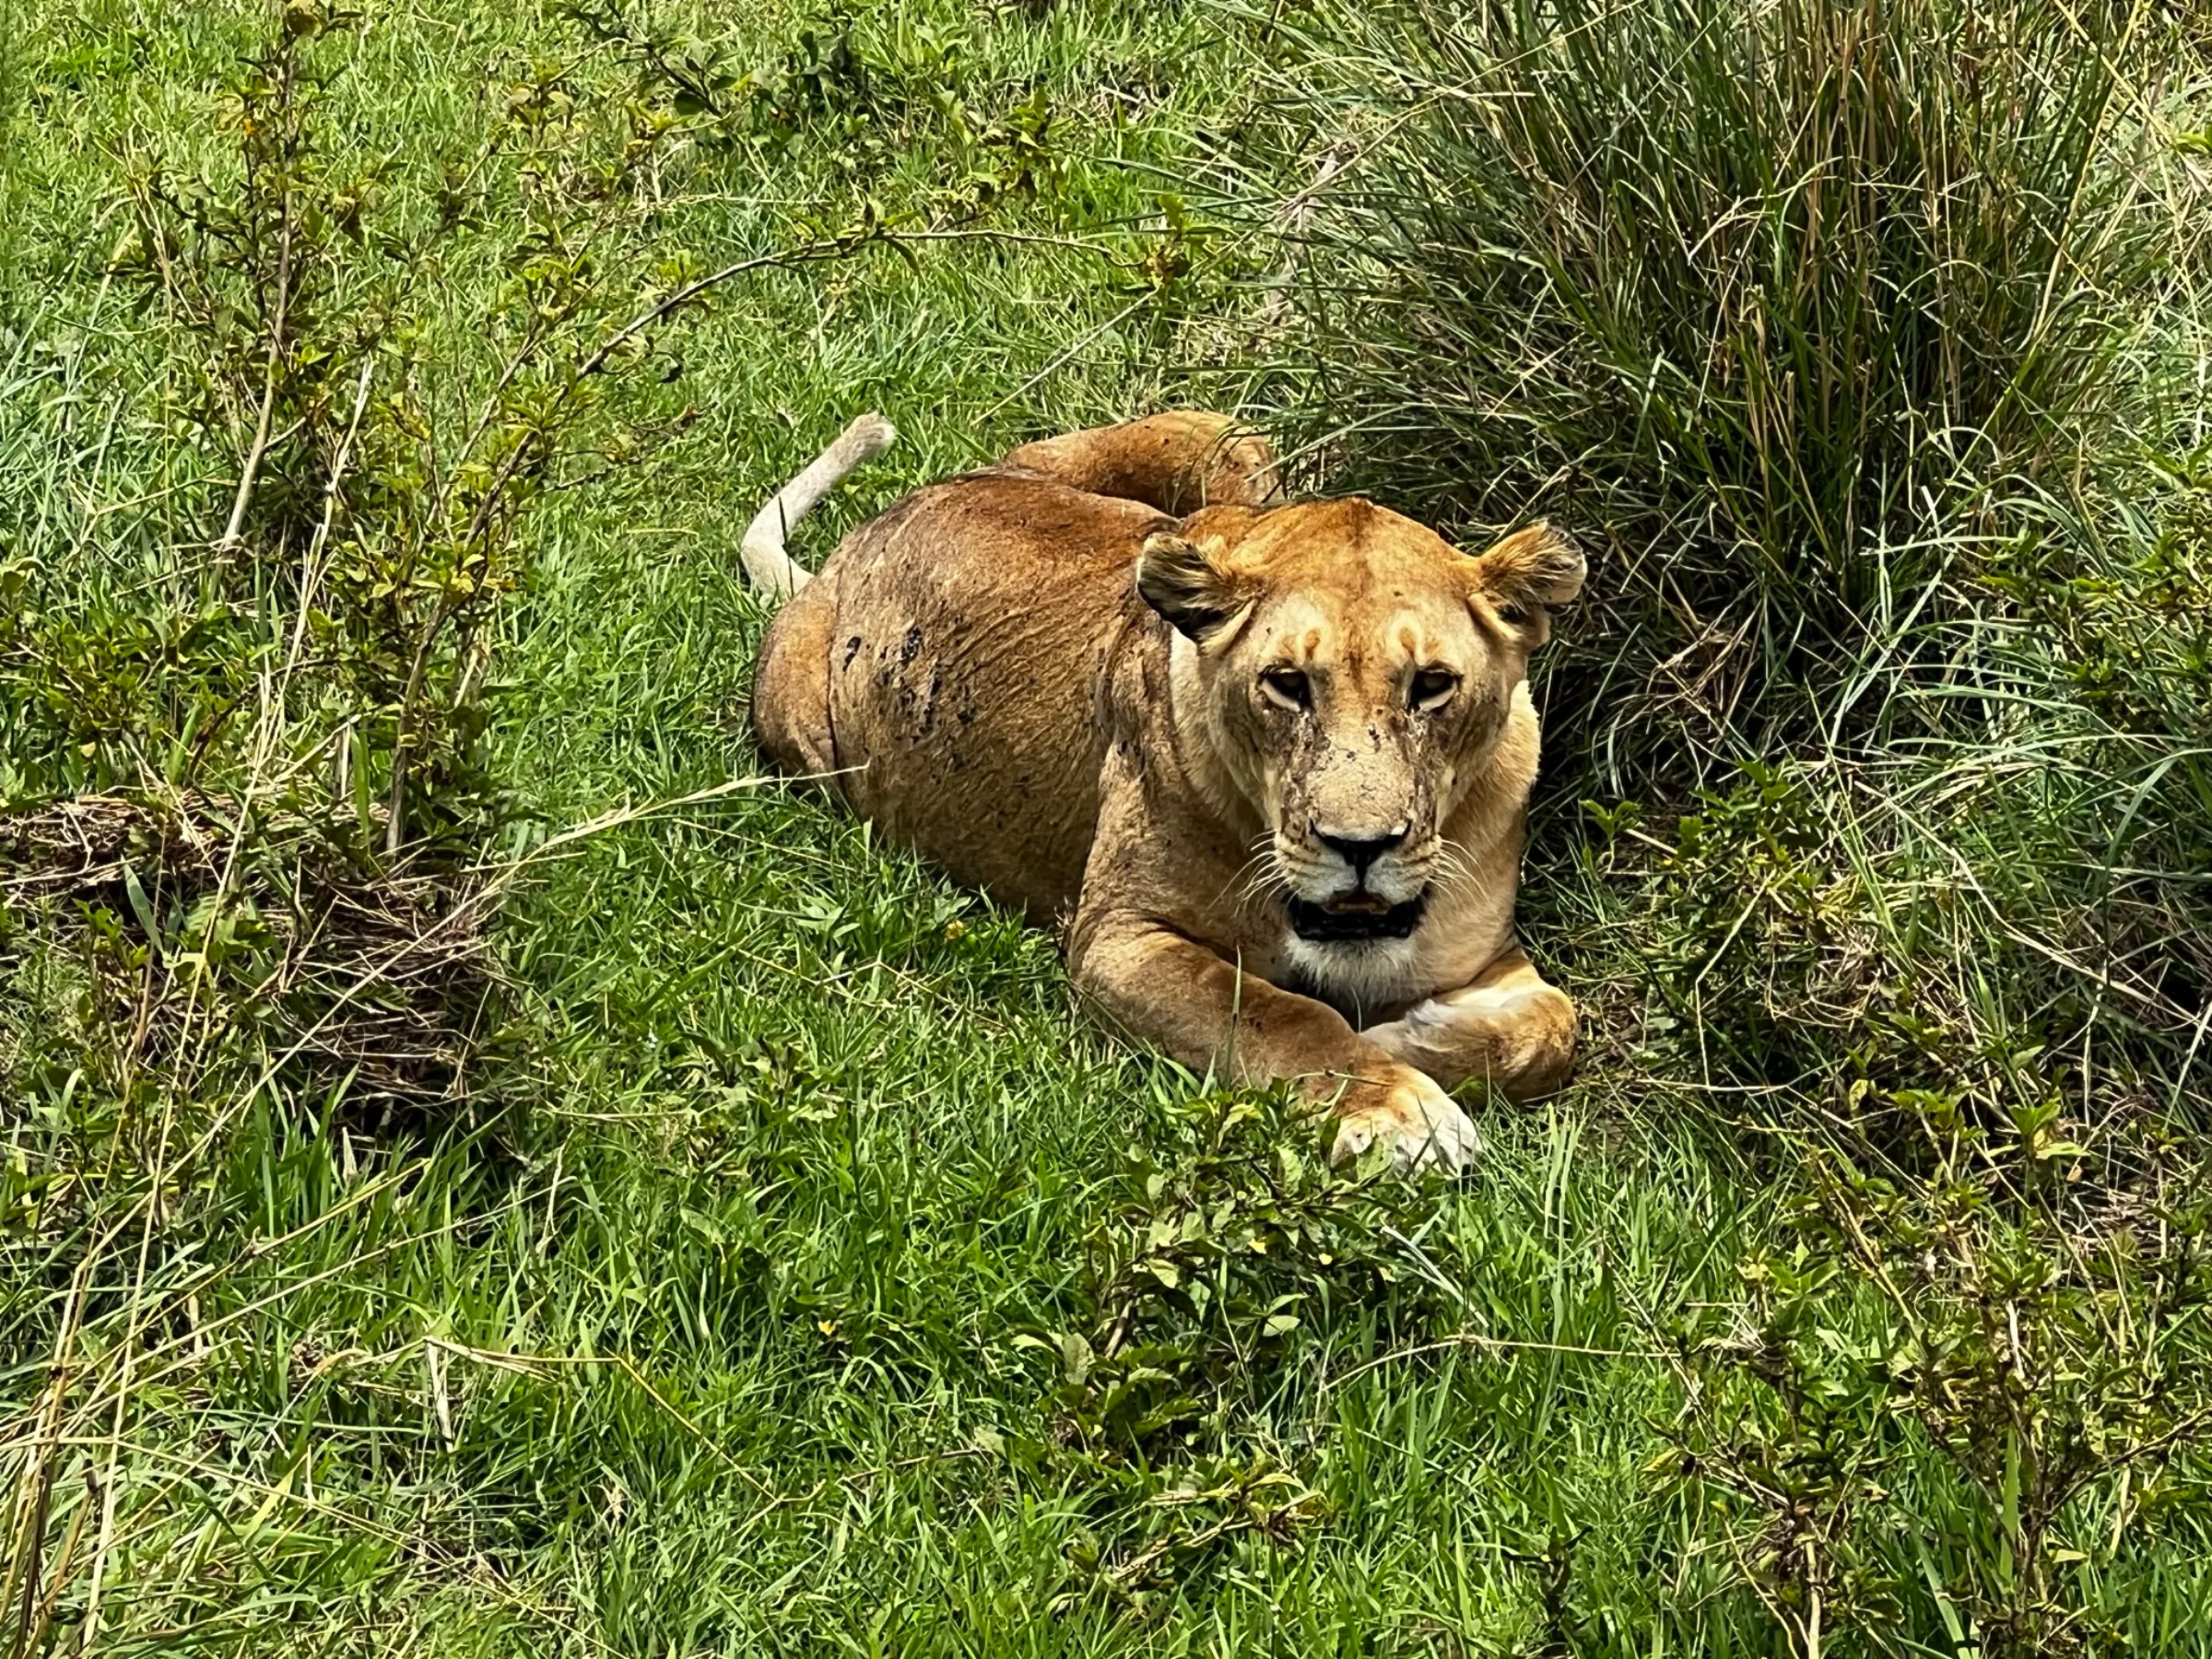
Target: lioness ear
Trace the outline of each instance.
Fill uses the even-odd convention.
[[[1541,644],[1548,635],[1549,610],[1573,600],[1583,585],[1587,567],[1583,554],[1569,538],[1547,524],[1540,523],[1512,534],[1473,559],[1473,586],[1500,620],[1530,636],[1531,644]]]
[[[1245,584],[1213,562],[1206,548],[1174,533],[1159,532],[1146,538],[1135,571],[1135,587],[1145,601],[1180,631],[1202,647],[1214,642],[1241,620],[1253,599]]]

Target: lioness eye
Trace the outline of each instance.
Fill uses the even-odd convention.
[[[1459,685],[1458,677],[1449,671],[1441,669],[1425,669],[1414,675],[1409,690],[1409,702],[1413,708],[1422,711],[1434,711],[1447,702]]]
[[[1272,700],[1286,707],[1302,709],[1311,705],[1311,687],[1307,676],[1296,668],[1278,667],[1266,670],[1261,675],[1261,687]]]

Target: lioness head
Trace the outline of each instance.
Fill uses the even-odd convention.
[[[1411,520],[1356,499],[1263,510],[1230,507],[1207,509],[1145,543],[1135,582],[1144,599],[1191,641],[1210,747],[1272,832],[1270,853],[1296,936],[1311,945],[1353,945],[1410,936],[1447,854],[1441,829],[1500,739],[1530,653],[1548,636],[1548,612],[1580,592],[1585,563],[1572,545],[1543,524],[1516,533],[1473,557]]]

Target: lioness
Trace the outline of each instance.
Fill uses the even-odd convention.
[[[1516,1100],[1553,1089],[1567,1072],[1575,1034],[1572,1004],[1532,968],[1512,933],[1525,799],[1538,764],[1538,723],[1525,685],[1525,662],[1585,576],[1582,556],[1546,526],[1524,529],[1472,558],[1415,522],[1359,498],[1281,505],[1273,453],[1224,416],[1185,411],[1026,444],[988,468],[919,489],[846,537],[813,580],[783,552],[784,529],[894,434],[881,417],[864,417],[761,511],[742,545],[747,576],[785,603],[762,644],[751,712],[759,742],[782,770],[830,776],[856,810],[966,883],[1042,919],[1065,919],[1072,979],[1106,1013],[1189,1065],[1251,1081],[1294,1077],[1337,1107],[1336,1157],[1388,1140],[1401,1167],[1460,1166],[1478,1137],[1446,1089],[1477,1077]]]

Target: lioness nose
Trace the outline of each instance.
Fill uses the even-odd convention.
[[[1316,824],[1312,827],[1315,838],[1343,856],[1351,865],[1357,877],[1363,879],[1369,867],[1382,854],[1406,840],[1409,826],[1402,825],[1394,830],[1377,834],[1343,834],[1322,829]]]

